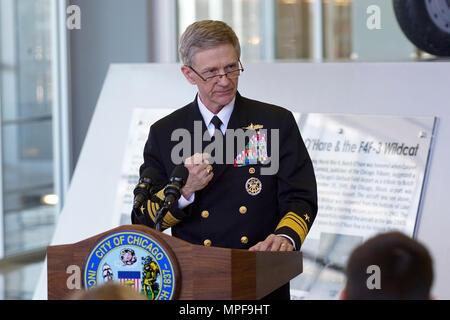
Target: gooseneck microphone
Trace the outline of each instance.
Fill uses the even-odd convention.
[[[178,200],[181,196],[181,190],[185,184],[189,175],[188,169],[182,164],[176,166],[172,172],[169,182],[164,189],[164,195],[163,204],[157,212],[155,218],[155,223],[157,231],[161,231],[161,224],[164,217],[166,215],[170,208],[177,204]]]
[[[164,205],[170,206],[177,201],[181,196],[181,189],[185,184],[187,180],[189,173],[188,169],[183,165],[179,165],[174,168],[168,183],[164,190]]]
[[[143,172],[140,179],[133,192],[134,196],[133,209],[139,209],[144,203],[150,199],[154,192],[154,188],[156,184],[156,177],[158,176],[158,172],[154,169],[148,166]],[[136,211],[140,214],[139,210]]]

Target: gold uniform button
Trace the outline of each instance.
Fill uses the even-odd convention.
[[[208,247],[212,245],[212,244],[211,240],[207,239],[205,241],[204,239],[203,245]]]
[[[247,208],[245,206],[241,206],[239,209],[239,212],[242,214],[246,214],[247,212]]]
[[[240,238],[242,244],[247,244],[248,242],[248,237],[244,236],[242,236],[241,239]]]
[[[251,167],[249,169],[249,173],[252,174],[256,173],[255,172],[255,168]]]
[[[209,217],[209,211],[205,210],[201,212],[201,213],[202,218],[206,218],[205,219]]]

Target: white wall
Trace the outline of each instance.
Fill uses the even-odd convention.
[[[280,105],[296,112],[371,114],[415,116],[435,116],[439,118],[430,165],[429,179],[425,183],[425,195],[422,214],[417,237],[430,249],[435,261],[436,278],[433,293],[437,299],[450,299],[448,268],[450,264],[450,244],[445,235],[450,234],[450,216],[446,200],[450,178],[450,151],[446,140],[450,135],[450,104],[446,93],[450,82],[450,62],[424,62],[420,63],[282,63],[245,65],[246,69],[240,80],[240,93],[244,96]],[[180,107],[192,101],[196,91],[182,76],[179,70],[180,66],[173,64],[136,64],[132,65],[112,65],[105,81],[72,181],[65,205],[58,223],[52,244],[72,243],[105,231],[113,227],[111,215],[128,132],[132,109],[136,107],[158,108],[165,107]],[[46,298],[46,278],[44,269],[34,298]]]
[[[69,31],[70,47],[69,51],[70,59],[70,69],[72,120],[71,129],[73,155],[71,162],[75,168],[102,86],[105,76],[111,63],[145,63],[151,61],[151,30],[150,5],[148,0],[133,0],[131,5],[129,1],[117,0],[70,0],[70,4],[79,5],[81,12],[81,29]]]

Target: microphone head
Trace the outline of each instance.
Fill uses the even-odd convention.
[[[147,167],[147,169],[146,167],[142,173],[141,172],[140,179],[148,179],[153,180],[157,178],[159,174],[157,170],[152,167]]]
[[[161,189],[163,187],[164,183],[160,176],[159,172],[154,168],[152,167],[146,167],[142,172],[137,186],[136,187],[135,192],[140,192],[136,190],[142,189],[146,189],[152,193],[153,193],[153,191]]]
[[[178,165],[177,165],[172,172],[170,179],[171,182],[176,181],[180,182],[181,183],[181,187],[183,187],[186,182],[189,175],[189,172],[187,168],[182,164]]]

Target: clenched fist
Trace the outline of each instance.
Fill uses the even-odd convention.
[[[185,199],[189,199],[193,193],[204,188],[211,180],[213,176],[212,167],[209,163],[208,159],[212,156],[206,153],[197,153],[190,157],[185,160],[185,167],[189,170],[189,175],[187,181],[185,185],[181,190],[182,194]]]

